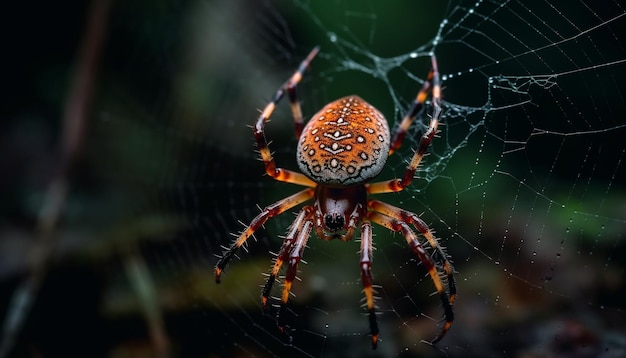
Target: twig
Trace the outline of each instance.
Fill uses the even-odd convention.
[[[80,150],[88,110],[91,102],[99,59],[104,40],[111,2],[110,0],[93,0],[90,5],[85,32],[78,55],[78,64],[64,109],[61,156],[57,172],[49,184],[37,222],[37,241],[33,246],[29,259],[29,273],[14,293],[9,304],[0,343],[0,358],[9,356],[36,299],[45,276],[52,252],[58,241],[58,223],[63,211],[68,191],[68,173]]]

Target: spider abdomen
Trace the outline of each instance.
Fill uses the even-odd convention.
[[[380,173],[388,157],[390,144],[390,134],[387,122],[383,115],[374,107],[358,96],[351,95],[332,102],[316,113],[306,125],[298,142],[297,155],[298,164],[302,172],[317,183],[342,186],[363,183]]]

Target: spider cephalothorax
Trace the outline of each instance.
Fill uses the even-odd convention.
[[[314,209],[315,226],[317,234],[320,238],[327,240],[336,238],[345,241],[349,241],[353,235],[360,218],[364,217],[367,211],[366,192],[364,185],[358,185],[342,188],[337,188],[320,185],[318,185],[314,196],[315,200],[313,205]]]
[[[415,214],[375,199],[369,199],[368,195],[400,191],[410,184],[422,158],[436,133],[441,113],[439,76],[436,59],[432,55],[432,68],[407,113],[391,138],[386,119],[377,109],[356,95],[347,96],[331,102],[323,108],[304,126],[301,110],[296,94],[296,87],[309,64],[318,52],[316,47],[302,63],[290,79],[278,89],[271,102],[265,107],[254,128],[254,134],[267,174],[277,180],[301,185],[307,188],[266,207],[246,228],[220,258],[215,269],[216,282],[220,282],[223,269],[248,238],[270,218],[312,199],[313,204],[303,206],[284,239],[262,292],[262,302],[265,309],[274,282],[283,264],[287,264],[278,319],[279,329],[284,330],[284,312],[301,257],[311,232],[315,230],[318,237],[324,240],[337,239],[348,242],[360,229],[360,272],[368,309],[372,347],[376,348],[379,333],[375,311],[372,273],[372,222],[402,234],[410,248],[427,270],[441,299],[445,323],[440,332],[430,343],[436,343],[448,332],[454,318],[452,307],[456,293],[452,266],[446,254],[424,221]],[[286,92],[289,96],[298,140],[297,161],[303,174],[276,167],[264,133],[265,124]],[[423,106],[431,91],[433,112],[427,131],[423,134],[417,149],[401,178],[372,183],[367,183],[381,172],[389,155],[400,147],[408,129]],[[433,252],[428,253],[421,244],[413,228],[426,239]]]

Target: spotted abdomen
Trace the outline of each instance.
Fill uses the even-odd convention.
[[[302,172],[316,182],[327,185],[347,185],[363,183],[379,174],[387,160],[390,144],[390,135],[387,122],[383,115],[374,107],[359,97],[354,95],[341,98],[327,105],[312,117],[305,127],[298,142],[297,155],[298,164]]]

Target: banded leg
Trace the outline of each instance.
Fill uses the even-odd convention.
[[[428,226],[417,214],[377,200],[368,200],[368,207],[375,211],[398,220],[411,224],[417,229],[419,233],[425,237],[436,254],[435,257],[436,259],[443,269],[447,282],[450,304],[454,304],[456,293],[456,287],[453,272],[454,274],[454,269],[448,258],[448,256],[437,240]]]
[[[310,63],[319,51],[319,46],[316,46],[309,54],[305,60],[303,60],[294,74],[286,84],[286,86],[290,101],[290,105],[294,122],[294,126],[296,139],[299,139],[304,126],[303,118],[301,108],[297,94],[297,85],[300,81],[304,72],[308,67]]]
[[[428,128],[422,136],[417,149],[405,171],[402,178],[397,178],[386,181],[374,183],[367,185],[367,190],[368,194],[384,193],[401,191],[410,184],[417,169],[424,155],[437,132],[441,110],[441,92],[438,68],[435,56],[433,54],[432,59],[432,94],[433,114]],[[419,108],[413,108],[417,106],[414,101],[414,106],[412,106],[407,115],[409,118],[404,120],[400,126],[408,126],[413,119],[410,119],[413,110],[417,112]],[[403,136],[401,127],[395,135],[398,137]],[[392,142],[392,148],[396,145],[395,141],[401,141],[401,139],[394,138],[394,142]],[[421,90],[416,99],[418,101],[422,92]],[[408,124],[404,124],[406,120]]]
[[[312,198],[314,194],[314,189],[308,188],[274,203],[262,210],[262,212],[253,219],[251,223],[247,226],[233,243],[223,254],[216,265],[215,270],[215,277],[216,283],[220,283],[222,273],[225,267],[235,254],[239,248],[243,245],[252,234],[256,231],[270,218],[278,215]]]
[[[291,248],[288,260],[288,265],[285,276],[285,280],[282,293],[280,307],[278,315],[278,327],[283,333],[285,328],[284,316],[293,281],[296,278],[298,265],[301,260],[303,252],[314,224],[309,220],[305,220],[302,226],[302,230],[297,234],[296,239]]]
[[[433,78],[433,70],[431,69],[426,78],[421,89],[418,93],[413,101],[411,106],[404,117],[394,134],[390,147],[389,155],[392,155],[396,150],[400,148],[409,128],[422,108],[431,87],[431,82]]]
[[[281,168],[277,168],[265,137],[264,130],[265,124],[269,119],[278,103],[284,96],[286,90],[289,94],[294,122],[296,135],[299,137],[303,127],[303,122],[301,110],[297,97],[296,88],[309,64],[318,52],[319,48],[315,47],[299,67],[288,81],[279,88],[270,102],[266,106],[257,120],[254,130],[254,136],[265,167],[266,173],[276,180],[310,187],[314,187],[317,184],[304,175],[300,173]]]
[[[374,298],[374,294],[372,286],[373,282],[371,271],[372,261],[372,250],[373,242],[372,227],[370,221],[364,220],[361,225],[360,263],[361,279],[366,300],[366,304],[369,315],[369,319],[370,331],[372,339],[372,348],[376,350],[378,339],[379,331],[376,316]]]
[[[262,291],[262,301],[263,309],[267,311],[267,304],[272,287],[275,280],[279,273],[283,263],[289,259],[289,255],[292,249],[296,236],[302,231],[305,221],[310,215],[311,207],[306,207],[301,210],[284,240],[280,250],[275,260],[270,274]]]
[[[443,338],[451,326],[454,319],[454,315],[451,303],[446,292],[445,286],[440,277],[435,263],[420,243],[417,237],[406,222],[387,216],[378,212],[372,211],[368,213],[368,218],[372,221],[377,223],[395,232],[401,232],[412,252],[416,255],[427,270],[439,295],[444,311],[444,315],[445,323],[440,332],[430,343],[435,344]]]

